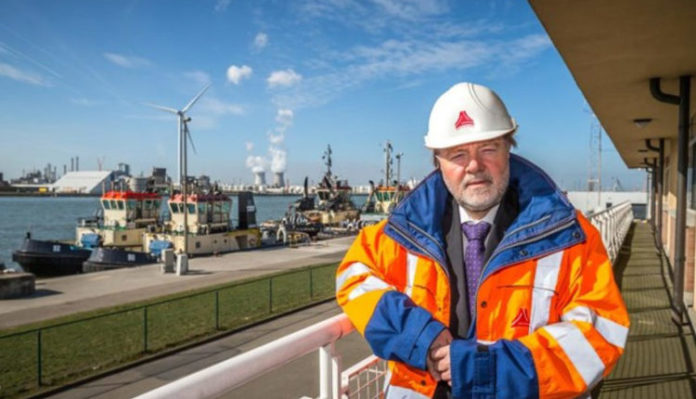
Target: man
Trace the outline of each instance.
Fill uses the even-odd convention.
[[[362,230],[337,270],[337,298],[340,305],[377,355],[390,361],[385,391],[385,398],[483,398],[504,397],[519,398],[588,396],[591,389],[610,372],[623,351],[629,324],[626,309],[615,283],[612,268],[598,231],[573,207],[545,173],[530,162],[509,152],[517,126],[499,97],[487,87],[463,82],[450,88],[434,103],[424,144],[433,151],[437,168],[402,201],[387,220]]]

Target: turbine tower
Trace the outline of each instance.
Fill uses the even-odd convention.
[[[188,127],[188,123],[192,119],[185,114],[205,92],[211,85],[206,85],[185,107],[179,110],[154,104],[147,104],[157,109],[177,115],[178,123],[178,158],[179,186],[181,191],[184,209],[184,254],[188,254],[188,231],[187,216],[188,212],[187,201],[187,139],[191,144],[192,148],[196,151]],[[186,267],[187,269],[187,256],[185,258]]]

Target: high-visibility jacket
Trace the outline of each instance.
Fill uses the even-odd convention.
[[[548,398],[585,396],[596,383],[609,373],[623,352],[629,324],[626,308],[614,280],[612,266],[597,230],[574,208],[543,171],[522,157],[510,155],[510,187],[518,193],[519,212],[483,269],[476,294],[476,306],[468,336],[453,341],[450,348],[453,397]],[[356,328],[365,338],[376,355],[390,361],[386,398],[431,398],[438,384],[426,370],[426,357],[431,343],[449,324],[451,299],[442,218],[449,196],[439,171],[435,171],[401,202],[388,219],[361,231],[337,270],[337,300]]]

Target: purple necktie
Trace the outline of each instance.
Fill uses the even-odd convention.
[[[484,263],[485,241],[491,226],[488,222],[480,222],[475,224],[469,223],[464,223],[461,225],[462,231],[467,240],[467,243],[464,256],[464,261],[466,269],[466,274],[468,298],[468,304],[471,316],[473,317],[474,313],[476,297],[476,291],[479,279]]]

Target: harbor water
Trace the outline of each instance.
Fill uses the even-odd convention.
[[[93,216],[98,207],[99,197],[0,197],[0,262],[4,262],[6,267],[17,269],[22,268],[12,261],[12,252],[21,246],[24,237],[27,231],[31,232],[33,238],[44,240],[74,240],[76,223],[78,219]],[[255,196],[258,223],[270,219],[281,219],[289,206],[300,196]],[[237,198],[233,196],[233,204],[231,215],[235,226],[237,217]],[[367,197],[358,195],[352,197],[354,203],[359,207],[364,203]]]

